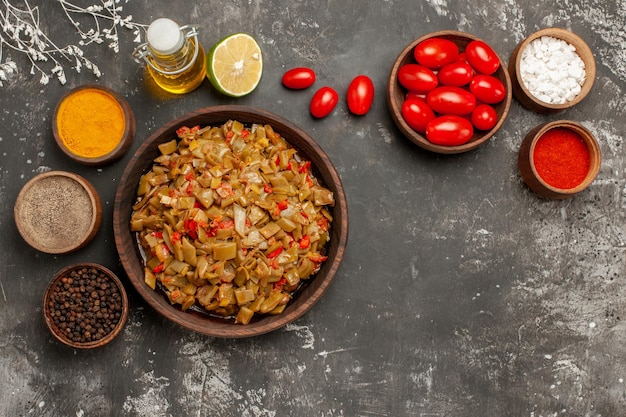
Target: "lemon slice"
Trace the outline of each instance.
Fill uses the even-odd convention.
[[[250,35],[243,33],[235,33],[224,38],[215,44],[210,50],[207,56],[207,70],[210,82],[219,92],[232,97],[240,97],[248,94],[256,88],[262,76],[263,67],[262,52],[256,40]]]

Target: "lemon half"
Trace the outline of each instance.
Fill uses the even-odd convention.
[[[210,82],[219,92],[232,97],[240,97],[248,94],[256,88],[262,76],[263,66],[262,51],[255,39],[246,33],[235,33],[222,39],[211,48],[207,55],[207,71]]]

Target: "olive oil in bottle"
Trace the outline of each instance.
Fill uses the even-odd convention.
[[[194,90],[203,82],[206,75],[206,63],[204,50],[198,39],[198,28],[191,26],[180,26],[172,20],[167,18],[160,18],[151,23],[147,31],[147,42],[139,46],[133,53],[136,61],[146,63],[147,71],[159,87],[171,93],[178,94],[183,94]]]

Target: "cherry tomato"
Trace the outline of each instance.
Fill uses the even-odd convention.
[[[423,94],[426,93],[436,87],[438,83],[437,75],[430,69],[424,66],[417,64],[404,64],[398,71],[397,79],[400,84],[408,90]]]
[[[373,103],[374,97],[374,85],[371,79],[364,75],[358,75],[353,79],[346,92],[348,109],[355,115],[364,115],[369,111]]]
[[[422,101],[425,102],[426,98],[425,99],[425,95],[418,93],[414,91],[408,91],[405,95],[405,100],[413,99],[417,99]]]
[[[468,63],[461,61],[456,61],[446,65],[438,72],[437,76],[441,85],[455,86],[460,87],[468,84],[471,80],[474,74],[472,67]]]
[[[506,89],[503,83],[498,79],[489,75],[478,74],[471,80],[469,88],[470,92],[480,101],[485,103],[494,104],[501,102],[506,97]]]
[[[471,115],[471,121],[476,129],[486,131],[492,129],[496,125],[497,121],[497,115],[496,111],[493,107],[488,104],[480,103],[482,104],[477,105]]]
[[[313,116],[317,118],[321,118],[325,117],[330,114],[338,103],[338,94],[332,87],[324,86],[317,90],[313,96],[310,103],[310,112]]]
[[[476,97],[471,93],[463,88],[452,86],[440,86],[429,92],[426,97],[426,101],[433,111],[443,114],[450,115],[469,115],[474,109],[476,105]]]
[[[462,117],[454,115],[443,115],[431,120],[426,127],[426,138],[432,143],[447,146],[457,146],[468,142],[473,137],[473,127],[470,121]]]
[[[444,38],[435,37],[424,40],[414,47],[414,56],[417,62],[422,65],[434,70],[442,68],[443,66],[456,60],[459,54],[458,46],[452,41]]]
[[[308,68],[302,67],[297,67],[289,70],[284,73],[282,78],[282,82],[285,87],[298,90],[307,88],[313,85],[316,79],[316,76],[314,71]]]
[[[435,115],[431,108],[426,103],[426,102],[420,99],[409,99],[404,101],[402,107],[402,115],[407,124],[414,130],[420,133],[425,133],[427,124],[432,120],[435,119]]]
[[[460,52],[456,60],[458,62],[463,62],[468,63],[468,62],[466,58],[466,53],[463,51],[464,52]]]
[[[479,40],[472,40],[466,47],[465,52],[468,63],[477,71],[483,74],[490,75],[494,73],[500,66],[500,61],[494,50],[486,43]]]

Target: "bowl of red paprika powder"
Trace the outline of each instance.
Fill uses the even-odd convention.
[[[518,158],[518,167],[522,178],[529,187],[538,194],[549,199],[564,199],[572,196],[582,191],[590,185],[598,173],[601,163],[601,155],[599,146],[593,134],[586,128],[577,122],[566,120],[558,120],[542,124],[529,131],[521,145]]]

